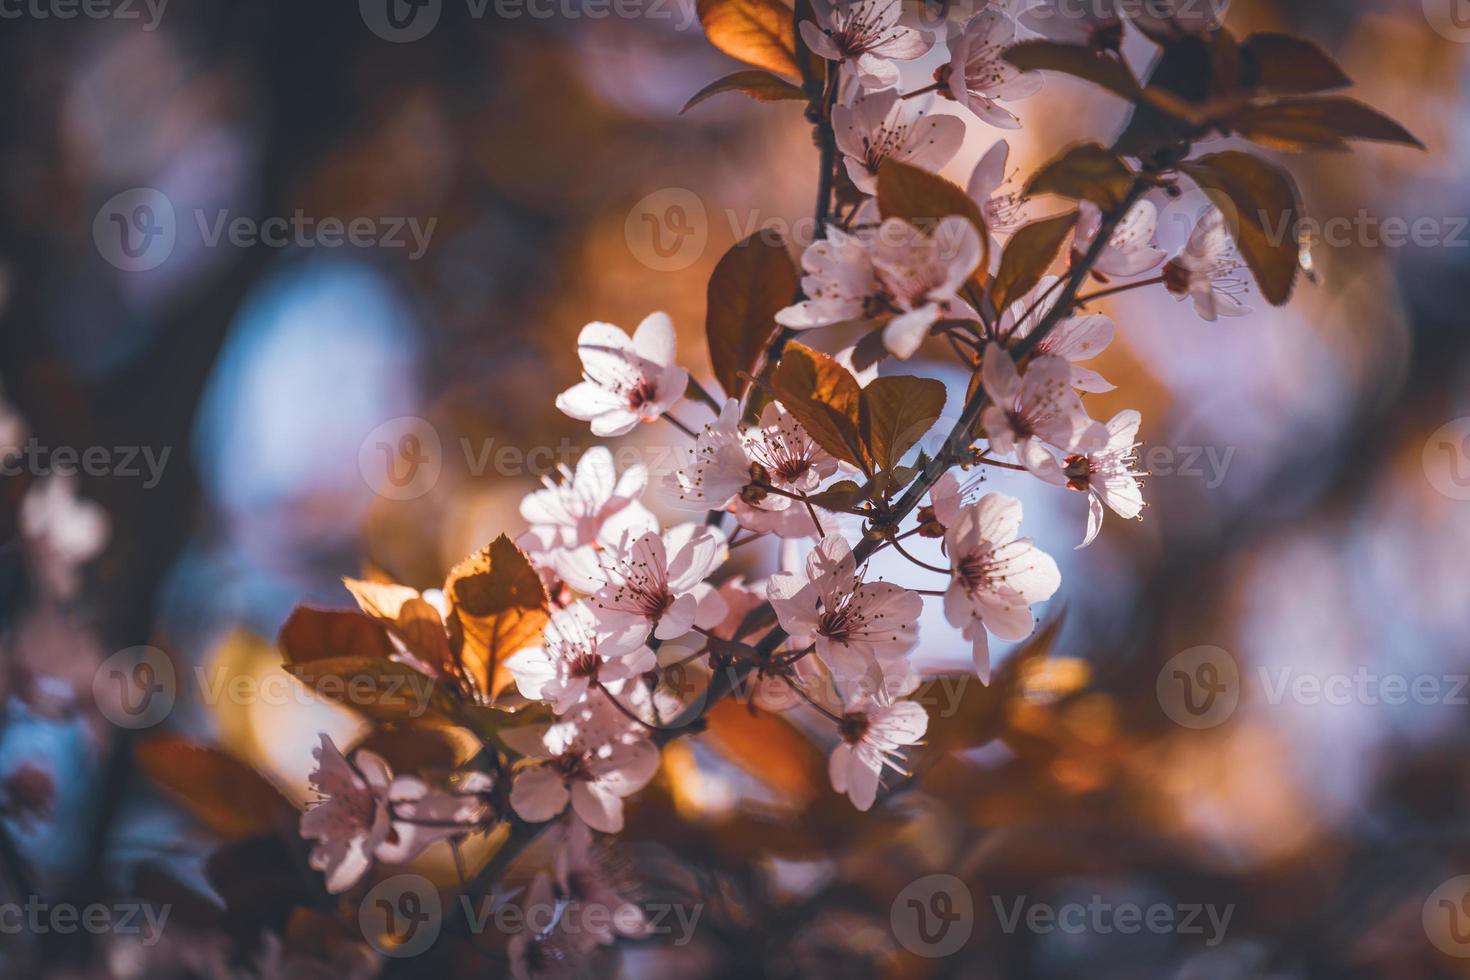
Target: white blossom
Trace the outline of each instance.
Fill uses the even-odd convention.
[[[840,742],[829,757],[829,778],[835,791],[847,794],[857,810],[866,811],[874,804],[883,768],[889,768],[902,773],[900,748],[918,743],[927,729],[928,717],[924,708],[914,701],[899,701],[892,703],[880,692],[873,696],[861,695],[850,701],[839,723]]]
[[[972,18],[962,31],[949,41],[950,59],[946,71],[940,70],[951,97],[965,106],[983,121],[998,128],[1020,129],[1020,120],[998,102],[1019,100],[1034,94],[1043,86],[1039,74],[1023,72],[1003,58],[1003,51],[1015,41],[1015,24],[1003,11],[988,8]]]
[[[1249,288],[1247,282],[1236,273],[1243,267],[1238,258],[1223,215],[1219,208],[1211,206],[1201,215],[1184,249],[1170,261],[1164,272],[1167,288],[1182,301],[1187,297],[1193,300],[1196,311],[1203,320],[1214,322],[1220,316],[1233,317],[1247,315],[1253,311],[1237,298]]]
[[[641,422],[653,422],[684,397],[689,373],[675,363],[675,329],[667,313],[653,313],[644,319],[631,338],[620,327],[598,321],[585,326],[578,337],[578,348],[585,380],[557,396],[556,407],[572,418],[590,422],[593,434],[605,437],[627,434]]]
[[[936,172],[952,159],[964,141],[965,123],[957,117],[932,111],[935,104],[932,96],[902,100],[896,89],[885,89],[860,95],[851,106],[837,105],[832,113],[837,148],[844,154],[847,173],[856,187],[865,193],[874,194],[880,164],[887,158]]]
[[[1082,451],[1066,458],[1063,465],[1068,488],[1089,494],[1089,518],[1085,537],[1079,548],[1088,546],[1097,536],[1101,528],[1106,506],[1125,519],[1136,519],[1141,513],[1144,503],[1139,482],[1139,473],[1132,468],[1136,462],[1137,436],[1142,417],[1136,410],[1124,410],[1113,417],[1106,425],[1106,438],[1092,445],[1080,447]]]
[[[799,26],[802,38],[813,53],[827,60],[840,62],[844,72],[856,78],[863,88],[880,89],[894,86],[900,78],[894,60],[912,60],[925,54],[933,45],[933,39],[921,31],[901,25],[902,0],[814,0],[812,9],[817,22],[803,20]]]

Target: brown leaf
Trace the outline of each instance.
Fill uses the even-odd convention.
[[[927,433],[942,414],[946,400],[946,386],[937,380],[907,376],[893,376],[874,379],[863,391],[861,402],[862,434],[870,456],[875,466],[885,471],[898,466],[905,453]]]
[[[931,229],[943,218],[954,215],[968,218],[976,229],[982,243],[983,255],[978,268],[983,271],[989,269],[990,253],[990,238],[980,206],[961,188],[937,174],[891,159],[885,159],[880,166],[877,185],[877,197],[881,214],[886,218],[901,218],[922,229]]]
[[[547,595],[538,575],[527,558],[506,535],[502,535],[491,544],[458,564],[449,574],[444,590],[449,603],[448,624],[452,645],[466,674],[492,699],[512,680],[503,663],[508,656],[537,641],[549,617]]]
[[[789,343],[772,378],[776,396],[815,441],[831,455],[869,471],[872,463],[867,459],[861,435],[861,388],[846,368],[829,356],[797,343]]]
[[[1249,35],[1241,45],[1247,87],[1264,91],[1295,94],[1307,94],[1349,86],[1352,82],[1330,54],[1309,40],[1286,34],[1263,32]]]
[[[777,76],[761,70],[742,70],[710,83],[689,99],[680,111],[681,115],[697,105],[716,95],[728,92],[740,92],[758,101],[767,102],[786,100],[806,100],[806,94],[801,88]]]
[[[1132,173],[1116,154],[1095,143],[1071,147],[1055,160],[1044,166],[1031,180],[1023,192],[1028,197],[1042,193],[1054,193],[1068,198],[1090,200],[1105,211],[1111,211],[1121,205],[1128,195],[1133,179]]]
[[[717,703],[706,715],[707,726],[705,735],[725,757],[797,805],[803,805],[813,799],[825,782],[826,764],[822,755],[805,735],[779,714],[763,711],[752,713],[748,707],[733,699],[726,699]]]
[[[1131,101],[1139,95],[1140,85],[1130,69],[1121,59],[1103,56],[1089,46],[1064,44],[1043,40],[1030,40],[1013,45],[1004,52],[1004,59],[1022,70],[1047,70],[1061,72],[1090,82]]]
[[[286,663],[303,663],[315,660],[348,656],[373,657],[386,657],[395,652],[384,625],[357,611],[341,610],[326,610],[302,606],[294,609],[282,629],[278,642]]]
[[[292,833],[299,816],[297,811],[269,781],[241,761],[217,749],[197,744],[174,735],[156,735],[135,744],[134,754],[140,768],[215,834],[230,841],[278,833]]]
[[[792,302],[799,285],[797,272],[783,241],[770,241],[766,233],[758,232],[735,244],[721,259],[708,283],[706,327],[708,349],[716,378],[730,397],[741,397],[746,386],[741,373],[754,374],[759,359],[776,328],[775,315]]]
[[[443,715],[453,714],[457,706],[456,698],[430,678],[404,662],[382,658],[342,657],[285,665],[285,669],[327,702],[351,708],[378,721],[396,721],[425,719],[432,713]]]
[[[1300,247],[1296,235],[1300,214],[1299,199],[1294,182],[1284,170],[1249,154],[1236,151],[1227,151],[1184,163],[1180,168],[1213,196],[1223,196],[1222,208],[1230,219],[1227,224],[1263,295],[1274,306],[1284,305],[1290,298],[1300,266]]]
[[[801,74],[795,55],[795,34],[792,10],[777,0],[698,0],[697,14],[711,44],[724,53],[749,64],[793,78],[800,78]]]
[[[1031,223],[1017,230],[1010,239],[1002,255],[1000,266],[992,287],[993,305],[1002,315],[1014,301],[1024,296],[1040,282],[1078,220],[1079,214],[1074,210],[1065,214]]]
[[[1393,119],[1355,100],[1344,97],[1321,97],[1278,101],[1267,105],[1252,106],[1233,114],[1221,124],[1255,142],[1277,149],[1292,151],[1314,148],[1344,149],[1346,140],[1361,140],[1394,143],[1424,149],[1425,145]]]
[[[343,583],[354,596],[362,610],[379,621],[402,642],[415,657],[439,671],[450,663],[448,640],[445,626],[436,608],[424,599],[417,590],[401,585],[344,578]]]

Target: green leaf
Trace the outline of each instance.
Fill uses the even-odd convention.
[[[377,721],[399,721],[425,718],[432,713],[444,715],[453,714],[457,705],[456,698],[430,678],[403,662],[381,658],[343,657],[286,665],[286,670],[328,702],[352,708]]]
[[[1074,210],[1065,214],[1031,223],[1017,230],[1009,241],[1002,255],[1000,266],[992,287],[994,309],[1003,315],[1012,302],[1024,296],[1040,282],[1078,220],[1079,213]]]
[[[1032,40],[1019,43],[1007,49],[1003,55],[1005,60],[1023,70],[1047,70],[1059,72],[1088,81],[1131,101],[1139,95],[1140,85],[1127,65],[1119,58],[1105,57],[1089,46],[1064,44],[1043,40]]]
[[[905,453],[927,433],[942,414],[946,399],[945,385],[937,380],[906,376],[876,378],[862,392],[861,404],[862,434],[870,456],[875,466],[883,470],[890,470],[898,465]]]
[[[716,95],[728,92],[740,92],[758,101],[767,102],[786,100],[806,100],[806,94],[801,88],[777,76],[761,70],[752,69],[736,72],[710,83],[689,99],[680,111],[680,116],[697,105]]]
[[[1052,193],[1073,199],[1090,200],[1107,212],[1119,207],[1127,197],[1134,175],[1117,155],[1093,142],[1070,148],[1055,160],[1044,166],[1030,181],[1022,195],[1028,197],[1042,193]]]
[[[174,735],[158,735],[141,741],[134,747],[134,755],[141,769],[216,835],[227,840],[238,840],[275,833],[291,833],[299,817],[296,810],[269,781],[238,759],[217,749],[193,743]]]
[[[721,258],[708,283],[706,327],[708,349],[716,378],[730,397],[741,397],[746,386],[741,373],[754,374],[757,364],[776,329],[775,315],[791,303],[800,285],[797,271],[783,242],[769,240],[768,233],[758,232],[737,243]]]
[[[862,390],[846,368],[829,356],[796,343],[787,346],[773,377],[773,385],[778,399],[817,443],[831,455],[870,472],[871,466],[860,435]]]
[[[1393,119],[1355,100],[1345,97],[1323,97],[1286,100],[1247,108],[1230,116],[1222,125],[1257,143],[1277,149],[1292,151],[1314,148],[1344,149],[1346,140],[1362,140],[1392,143],[1425,149],[1424,144]]]
[[[843,480],[833,484],[821,492],[810,496],[809,500],[813,505],[834,511],[845,511],[851,508],[864,498],[863,487],[851,480]]]
[[[1254,156],[1237,151],[1227,151],[1184,163],[1180,168],[1218,201],[1227,217],[1227,223],[1246,264],[1251,270],[1263,295],[1273,305],[1282,306],[1290,299],[1300,266],[1300,247],[1296,236],[1300,215],[1299,197],[1293,180],[1284,170]]]
[[[697,14],[711,44],[724,53],[743,62],[792,78],[801,78],[801,73],[795,57],[796,45],[792,10],[777,0],[698,0]]]
[[[1333,58],[1322,48],[1309,40],[1286,34],[1263,32],[1249,35],[1241,45],[1246,87],[1257,91],[1293,94],[1307,94],[1351,86],[1351,80]]]

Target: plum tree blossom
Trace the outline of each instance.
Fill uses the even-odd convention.
[[[980,206],[988,231],[996,238],[1007,235],[1021,225],[1022,204],[1016,193],[1003,191],[1009,176],[1007,171],[1010,149],[1009,142],[1003,139],[996,141],[977,163],[967,185],[967,193]],[[999,251],[995,250],[995,260],[999,260]]]
[[[1145,199],[1134,205],[1119,223],[1093,264],[1094,271],[1108,277],[1131,277],[1155,268],[1166,259],[1168,254],[1152,245],[1158,222],[1158,209],[1152,202]],[[1085,253],[1096,239],[1102,222],[1102,211],[1093,202],[1083,201],[1079,203],[1079,217],[1075,233],[1075,251]]]
[[[949,42],[950,60],[939,72],[940,80],[947,85],[947,94],[989,125],[1004,129],[1020,129],[1020,119],[998,102],[1020,100],[1035,94],[1042,86],[1042,78],[1034,73],[1024,73],[1002,58],[1003,51],[1015,40],[1016,24],[1002,11],[992,8],[981,11]]]
[[[1112,391],[1115,387],[1094,370],[1077,363],[1095,358],[1110,346],[1115,334],[1115,326],[1109,317],[1099,314],[1089,314],[1061,319],[1037,346],[1038,353],[1060,357],[1071,363],[1071,386],[1083,392],[1096,393]],[[1001,316],[999,333],[1004,338],[1019,340],[1029,336],[1051,312],[1057,299],[1058,277],[1048,276],[1042,278],[1036,287],[1012,304]]]
[[[674,639],[697,625],[709,626],[723,618],[724,608],[717,592],[705,580],[727,557],[727,539],[719,529],[703,524],[685,523],[660,534],[654,531],[626,535],[617,546],[596,553],[587,548],[567,554],[561,566],[568,581],[580,591],[592,594],[590,604],[602,629],[612,634],[651,630],[658,639]]]
[[[613,691],[620,690],[623,682],[652,668],[655,663],[654,652],[645,644],[646,628],[635,624],[619,633],[604,633],[587,602],[581,601],[554,613],[544,631],[542,646],[523,648],[505,662],[523,696],[550,702],[555,713],[564,714],[585,697],[589,688],[595,685],[609,685]]]
[[[590,828],[574,817],[566,824],[554,862],[556,887],[573,907],[594,907],[604,914],[583,917],[582,924],[587,942],[610,946],[619,936],[634,939],[648,937],[653,928],[642,908],[628,896],[635,886],[629,882],[626,868],[604,849],[594,844]]]
[[[863,88],[880,89],[896,85],[899,71],[892,61],[915,59],[928,52],[933,45],[933,39],[923,32],[900,24],[903,4],[898,0],[815,0],[812,7],[816,22],[803,20],[800,25],[801,36],[813,54],[840,63],[844,72],[853,76]]]
[[[1063,460],[1068,489],[1087,493],[1089,498],[1089,516],[1085,538],[1079,548],[1085,547],[1093,542],[1100,531],[1104,515],[1104,504],[1125,519],[1138,518],[1144,506],[1138,474],[1133,468],[1136,462],[1137,436],[1142,417],[1136,410],[1124,410],[1115,415],[1106,425],[1106,438],[1100,445],[1080,447],[1084,450]]]
[[[902,773],[900,749],[918,743],[926,731],[929,718],[923,706],[913,701],[891,702],[881,691],[873,695],[860,694],[850,700],[838,725],[840,741],[829,756],[829,776],[833,790],[847,795],[858,810],[865,811],[873,806],[883,770],[887,768]]]
[[[1041,0],[1018,13],[1017,21],[1020,26],[1037,35],[1062,43],[1087,45],[1100,50],[1116,50],[1121,43],[1123,24],[1117,0],[1094,0],[1090,3],[1079,4],[1068,0]]]
[[[676,338],[673,323],[666,313],[652,313],[642,321],[631,338],[621,328],[602,322],[587,323],[578,337],[578,349],[585,379],[557,397],[556,408],[573,418],[590,422],[593,434],[603,437],[627,434],[641,422],[654,422],[683,398],[688,382],[688,372],[675,363]]]
[[[659,765],[659,751],[643,732],[633,728],[611,707],[600,701],[588,702],[578,714],[549,725],[507,730],[502,735],[509,746],[530,760],[516,770],[510,796],[511,806],[522,819],[532,822],[545,822],[563,811],[570,801],[574,813],[591,828],[613,834],[623,828],[623,799],[641,789],[652,778]]]
[[[878,170],[884,159],[891,159],[930,169],[942,168],[956,154],[964,140],[965,124],[959,117],[933,112],[935,103],[932,96],[915,99],[901,99],[896,89],[886,89],[860,95],[850,106],[840,105],[833,110],[833,124],[837,148],[844,154],[847,174],[857,188],[866,193],[875,193]]]
[[[331,894],[338,894],[353,886],[367,872],[378,850],[387,840],[391,829],[387,799],[392,775],[385,761],[372,751],[358,750],[350,762],[324,733],[315,754],[317,766],[310,778],[311,787],[321,799],[308,808],[301,818],[301,836],[318,842],[308,858],[311,868],[326,873],[326,887]]]
[[[520,514],[529,524],[527,535],[522,538],[522,546],[531,553],[544,552],[559,548],[572,549],[593,545],[605,546],[619,540],[622,532],[631,528],[647,529],[656,525],[656,519],[639,500],[648,482],[647,468],[640,464],[630,466],[619,476],[616,471],[611,451],[600,445],[586,451],[578,461],[574,473],[564,465],[559,466],[560,481],[543,476],[544,489],[528,494],[520,503]]]
[[[1204,320],[1214,322],[1220,316],[1235,317],[1249,314],[1252,310],[1237,298],[1248,289],[1247,283],[1236,274],[1242,267],[1228,232],[1224,216],[1218,207],[1211,206],[1202,213],[1186,245],[1166,266],[1164,276],[1167,287],[1179,300],[1192,299],[1197,313]]]
[[[1019,461],[1034,474],[1055,484],[1064,482],[1057,459],[1046,446],[1069,452],[1102,425],[1088,416],[1072,384],[1072,365],[1062,357],[1044,354],[1032,360],[1023,377],[999,344],[993,343],[987,347],[982,370],[983,383],[992,403],[983,411],[982,420],[992,451],[1003,455],[1015,452]]]
[[[954,216],[943,218],[929,235],[902,219],[889,218],[865,240],[848,236],[830,246],[820,241],[806,249],[812,259],[803,261],[809,273],[804,282],[814,299],[801,301],[777,313],[777,321],[796,330],[865,318],[892,317],[883,329],[883,343],[888,350],[905,360],[915,352],[938,319],[948,316],[976,319],[976,313],[957,293],[981,261],[982,247],[978,232],[968,219]]]
[[[864,583],[848,543],[838,535],[825,536],[807,556],[804,573],[775,573],[768,582],[768,596],[783,628],[797,645],[815,644],[815,654],[840,678],[881,677],[906,665],[904,658],[917,642],[917,619],[922,610],[921,596],[888,582]]]
[[[1026,538],[1018,538],[1022,514],[1021,502],[1003,494],[991,493],[963,509],[946,532],[945,543],[953,576],[943,599],[946,620],[971,641],[975,670],[982,681],[989,684],[990,664],[987,631],[1005,640],[1023,640],[1036,625],[1030,606],[1050,598],[1062,584],[1056,562]]]

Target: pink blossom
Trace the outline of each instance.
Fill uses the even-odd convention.
[[[667,313],[653,313],[644,319],[631,338],[620,327],[598,321],[585,326],[578,337],[578,348],[585,380],[557,396],[557,408],[572,418],[590,422],[593,434],[605,437],[627,434],[641,422],[653,422],[684,397],[689,373],[675,363],[675,330]]]
[[[1050,598],[1060,586],[1061,576],[1054,560],[1034,546],[1030,539],[1018,539],[1022,510],[1019,500],[999,493],[988,493],[978,502],[963,509],[946,534],[945,541],[953,576],[944,598],[944,611],[949,624],[962,629],[964,637],[971,641],[975,668],[982,682],[989,683],[990,669],[987,631],[1007,640],[1020,640],[1030,634],[1035,625],[1030,605]]]
[[[899,24],[902,8],[901,0],[814,0],[813,7],[816,22],[802,20],[799,30],[808,48],[820,57],[841,63],[844,72],[855,77],[863,88],[880,89],[895,85],[899,78],[895,60],[912,60],[925,54],[933,45],[933,39],[922,32]]]
[[[902,773],[900,747],[919,743],[927,728],[928,718],[925,708],[913,701],[891,702],[881,693],[874,697],[861,696],[850,702],[839,723],[840,742],[829,757],[829,778],[835,791],[847,794],[857,810],[868,811],[875,801],[878,786],[884,767]]]
[[[557,548],[573,548],[614,543],[625,529],[635,527],[646,529],[656,524],[653,515],[638,501],[647,483],[647,468],[641,465],[630,466],[618,477],[611,451],[602,445],[586,451],[578,461],[574,473],[564,465],[559,467],[560,481],[543,478],[545,488],[528,494],[520,503],[520,514],[531,525],[520,543],[529,551],[544,552]]]
[[[1136,410],[1123,410],[1106,423],[1106,436],[1103,441],[1082,447],[1083,451],[1064,459],[1064,468],[1068,488],[1089,494],[1089,518],[1085,537],[1079,548],[1086,547],[1096,538],[1101,528],[1106,506],[1125,519],[1136,519],[1141,513],[1144,503],[1139,482],[1140,474],[1132,468],[1136,462],[1137,436],[1141,421],[1141,415]]]
[[[934,98],[902,99],[894,88],[860,95],[851,106],[838,105],[832,113],[837,146],[844,155],[847,173],[857,188],[865,193],[875,193],[878,170],[884,159],[891,159],[936,172],[952,159],[964,141],[965,123],[957,117],[933,112]]]
[[[512,675],[521,694],[531,700],[550,701],[556,714],[564,714],[585,697],[592,684],[606,684],[619,691],[623,682],[652,669],[655,663],[654,653],[644,642],[647,628],[636,625],[620,634],[608,634],[599,629],[596,617],[586,602],[579,602],[553,613],[543,632],[543,643],[517,652],[506,660],[506,667]]]
[[[981,414],[987,437],[994,452],[1004,455],[1014,451],[1022,464],[1035,475],[1058,486],[1065,482],[1058,461],[1047,448],[1048,444],[1069,453],[1100,424],[1089,417],[1071,383],[1072,367],[1065,359],[1052,354],[1033,358],[1023,378],[1007,351],[994,342],[987,347],[982,368],[982,381],[992,403]]]
[[[1033,73],[1024,73],[1002,57],[1004,50],[1015,41],[1015,24],[1003,11],[988,8],[972,18],[961,32],[949,41],[950,61],[941,74],[948,85],[948,94],[986,123],[1002,129],[1020,129],[1020,120],[998,102],[1013,101],[1034,95],[1042,86],[1042,77]]]
[[[1229,234],[1224,216],[1218,207],[1210,207],[1202,213],[1184,249],[1170,261],[1164,272],[1167,288],[1182,301],[1187,297],[1193,300],[1196,312],[1204,320],[1213,322],[1220,316],[1233,317],[1247,315],[1253,311],[1237,298],[1248,289],[1248,283],[1236,274],[1242,267]]]
[[[906,654],[917,644],[917,620],[922,610],[922,597],[891,583],[864,583],[847,542],[839,535],[825,536],[807,556],[805,573],[775,573],[768,582],[768,596],[781,624],[796,646],[815,644],[815,653],[840,679],[877,678],[890,674],[907,673]]]

